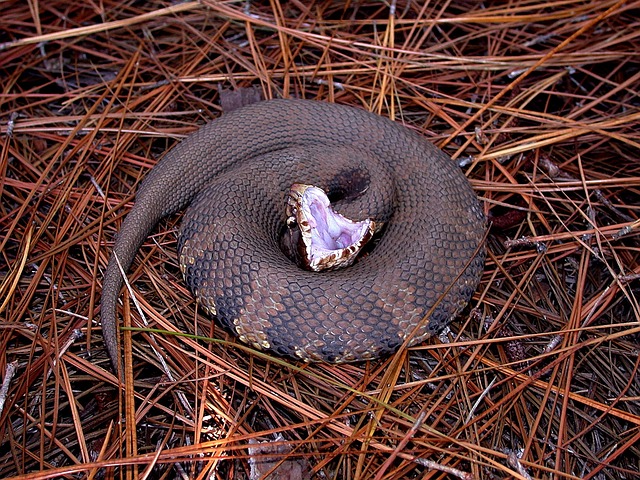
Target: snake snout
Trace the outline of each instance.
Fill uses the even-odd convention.
[[[352,265],[363,248],[372,237],[376,229],[376,222],[369,218],[361,221],[353,221],[334,210],[326,193],[320,188],[309,185],[295,184],[291,187],[287,200],[286,212],[289,229],[297,229],[299,233],[289,232],[288,238],[295,243],[290,245],[290,249],[297,251],[296,259],[301,267],[313,271],[331,270]]]

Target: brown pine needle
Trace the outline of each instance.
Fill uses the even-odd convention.
[[[485,478],[624,479],[640,477],[640,54],[640,0],[479,2],[473,1],[225,1],[0,1],[0,371],[0,478],[200,478],[249,479],[255,463],[265,460],[273,473],[284,475],[284,466],[310,468],[309,479]],[[142,179],[169,148],[210,119],[220,116],[219,88],[237,88],[257,87],[264,97],[298,97],[337,102],[371,110],[401,122],[443,148],[460,163],[483,202],[490,224],[486,272],[471,304],[441,337],[374,362],[349,365],[308,365],[250,350],[201,312],[182,280],[175,253],[178,216],[164,220],[144,243],[128,276],[131,287],[123,311],[133,326],[127,332],[127,372],[123,394],[106,358],[98,317],[102,276],[115,236]]]

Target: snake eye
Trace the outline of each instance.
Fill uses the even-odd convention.
[[[295,184],[291,187],[287,202],[287,226],[299,229],[299,236],[297,248],[300,261],[303,267],[313,271],[331,270],[348,266],[353,263],[361,250],[372,237],[375,230],[375,222],[369,218],[363,221],[353,221],[334,211],[326,194],[322,189],[309,185]]]

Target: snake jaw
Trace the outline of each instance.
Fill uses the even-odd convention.
[[[376,224],[371,218],[363,221],[353,221],[336,212],[332,207],[329,199],[323,190],[314,186],[302,184],[293,184],[288,195],[286,211],[287,217],[287,226],[291,229],[295,227],[299,229],[300,238],[297,246],[300,259],[304,267],[312,271],[332,270],[352,265],[362,249],[372,237],[376,229]]]

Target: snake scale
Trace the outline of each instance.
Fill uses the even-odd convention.
[[[178,249],[185,279],[201,305],[242,340],[259,348],[309,361],[343,362],[370,359],[395,351],[410,334],[412,346],[443,328],[467,304],[478,283],[483,268],[485,219],[478,200],[465,176],[447,155],[416,133],[395,122],[357,108],[307,100],[270,100],[239,108],[207,124],[178,144],[150,171],[137,192],[135,205],[122,223],[103,281],[101,315],[104,338],[114,368],[118,371],[117,304],[123,281],[118,262],[126,272],[133,262],[138,249],[160,219],[188,206],[181,228]],[[350,267],[321,273],[302,270],[283,253],[280,242],[285,221],[285,191],[294,183],[304,182],[325,189],[340,213],[355,220],[371,218],[385,225],[373,248]]]

